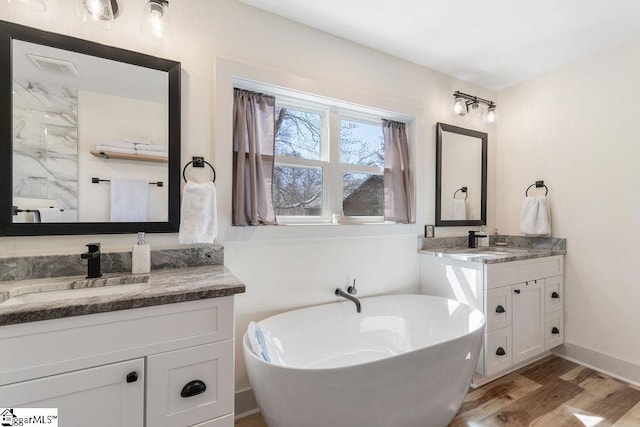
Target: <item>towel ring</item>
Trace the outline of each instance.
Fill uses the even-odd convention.
[[[182,171],[182,175],[185,182],[187,182],[186,176],[185,173],[188,166],[192,164],[194,168],[195,167],[204,167],[205,164],[209,166],[211,169],[213,173],[213,178],[212,182],[215,182],[216,178],[216,172],[213,166],[202,157],[193,156],[191,161],[187,162],[184,167]]]
[[[528,197],[528,190],[535,186],[536,188],[540,188],[544,187],[545,189],[545,198],[548,194],[548,188],[544,183],[544,181],[536,181],[535,183],[530,185],[526,190],[525,192],[525,196]]]
[[[464,200],[466,201],[468,196],[467,187],[461,187],[461,188],[455,191],[454,194],[453,198],[456,199],[457,192],[461,191],[462,192],[466,195],[465,196]]]

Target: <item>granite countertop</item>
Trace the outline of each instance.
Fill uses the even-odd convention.
[[[82,276],[77,276],[0,282],[0,325],[5,325],[128,309],[227,296],[245,292],[245,286],[222,264],[196,267],[163,269],[146,274],[133,275],[125,273],[111,273],[97,279],[86,279]],[[48,291],[58,291],[49,295],[66,295],[63,297],[43,298]],[[90,295],[95,290],[99,293],[106,290],[106,295]],[[31,296],[35,297],[34,301],[28,300]]]
[[[566,254],[566,250],[560,249],[522,248],[517,248],[502,246],[488,246],[490,247],[466,248],[435,248],[421,249],[419,253],[435,256],[479,263],[490,264],[553,256]]]

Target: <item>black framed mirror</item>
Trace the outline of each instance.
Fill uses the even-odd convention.
[[[463,226],[486,225],[487,179],[487,160],[488,138],[487,133],[476,131],[442,123],[436,123],[436,226]]]
[[[179,226],[180,154],[180,62],[173,61],[6,22],[0,21],[0,229],[0,235],[9,236],[151,232],[176,232]]]

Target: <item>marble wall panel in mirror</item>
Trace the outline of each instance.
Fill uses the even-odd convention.
[[[4,161],[10,171],[0,172],[12,183],[1,191],[3,225],[9,208],[11,225],[1,234],[73,234],[140,231],[175,231],[178,221],[179,197],[179,63],[11,24],[0,22],[3,33],[3,47],[8,44],[10,55],[2,68],[3,81],[11,81],[8,109],[2,115],[10,117],[10,148],[4,147],[3,153],[10,153],[10,161]]]
[[[436,125],[436,156],[437,160],[436,171],[436,226],[461,226],[486,224],[487,136],[488,134],[441,123]]]

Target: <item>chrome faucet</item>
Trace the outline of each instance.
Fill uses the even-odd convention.
[[[357,313],[361,313],[361,304],[358,298],[353,295],[357,294],[357,290],[355,286],[355,280],[354,278],[353,285],[348,287],[346,292],[339,288],[336,288],[335,293],[336,296],[345,298],[351,301],[356,305],[356,309]]]
[[[88,259],[88,271],[87,278],[97,278],[102,276],[101,272],[100,255],[101,255],[100,248],[100,243],[91,243],[86,245],[89,251],[81,254],[81,259]]]

